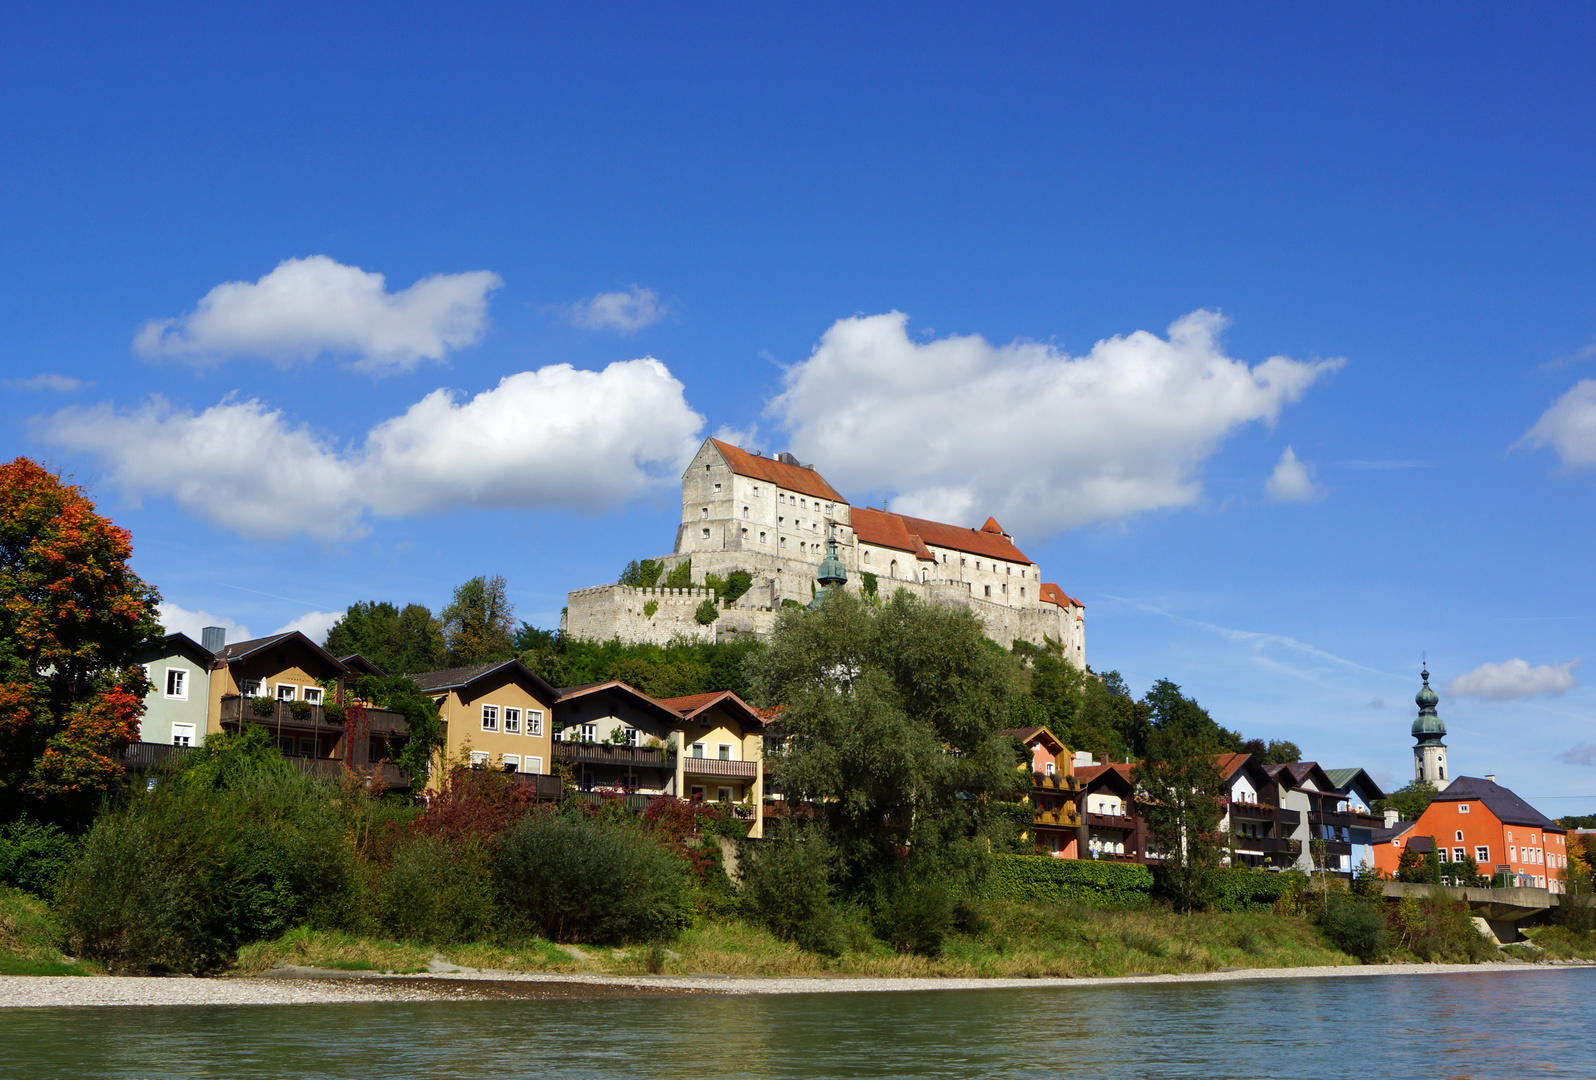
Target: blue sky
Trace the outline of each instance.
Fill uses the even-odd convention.
[[[1047,574],[1088,605],[1088,658],[1142,688],[1170,676],[1231,727],[1296,741],[1321,762],[1406,779],[1419,656],[1429,654],[1457,772],[1492,773],[1551,813],[1596,812],[1596,699],[1578,662],[1596,656],[1590,541],[1596,457],[1596,143],[1596,16],[1585,6],[1026,6],[855,5],[438,9],[277,4],[269,9],[53,6],[14,11],[0,54],[0,341],[5,453],[37,456],[73,474],[135,538],[137,566],[173,604],[263,633],[368,598],[441,604],[466,576],[503,572],[522,618],[552,626],[569,589],[612,580],[625,561],[670,549],[681,447],[723,429],[769,451],[794,447],[857,501],[1000,519]]]

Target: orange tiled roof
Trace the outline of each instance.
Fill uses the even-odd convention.
[[[1228,780],[1251,755],[1245,753],[1230,753],[1217,755],[1216,764],[1222,778]]]
[[[753,454],[718,439],[711,439],[735,474],[766,481],[781,488],[832,501],[847,504],[846,500],[814,470]]]
[[[1013,563],[1030,564],[1030,560],[1001,531],[979,530],[909,517],[888,511],[865,507],[851,510],[851,520],[857,538],[861,542],[913,553],[922,560],[934,559],[926,545],[933,545]],[[989,518],[988,524],[995,528],[997,523]]]
[[[656,699],[659,704],[678,714],[684,719],[690,719],[714,705],[724,703],[736,711],[740,711],[749,722],[762,726],[768,719],[767,715],[749,705],[731,691],[720,691],[667,699]]]
[[[1040,586],[1039,601],[1053,603],[1065,608],[1075,607],[1084,608],[1081,602],[1070,597],[1055,583],[1044,583]]]

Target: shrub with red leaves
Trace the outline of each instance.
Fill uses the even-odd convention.
[[[533,788],[504,773],[485,770],[455,769],[445,778],[442,789],[429,800],[426,811],[410,826],[414,832],[458,843],[474,841],[495,845],[497,837],[509,827],[539,809]],[[552,811],[552,806],[545,805],[545,811]]]

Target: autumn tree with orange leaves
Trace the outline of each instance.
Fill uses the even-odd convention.
[[[136,737],[149,681],[134,658],[139,648],[162,633],[155,614],[159,595],[129,568],[130,534],[99,515],[82,490],[25,457],[0,466],[0,816],[38,809],[44,804],[92,796],[105,789],[122,773],[116,755]]]

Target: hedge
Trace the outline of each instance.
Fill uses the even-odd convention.
[[[1148,901],[1153,877],[1147,866],[1125,863],[1062,859],[1049,856],[1017,855],[995,855],[988,886],[992,898],[1024,902],[1060,903],[1071,902],[1101,907],[1141,906]]]
[[[1308,882],[1306,875],[1299,871],[1270,872],[1261,870],[1235,868],[1212,870],[1204,883],[1210,896],[1210,906],[1216,910],[1229,912],[1272,909],[1278,899],[1291,894],[1300,895],[1306,891]]]

